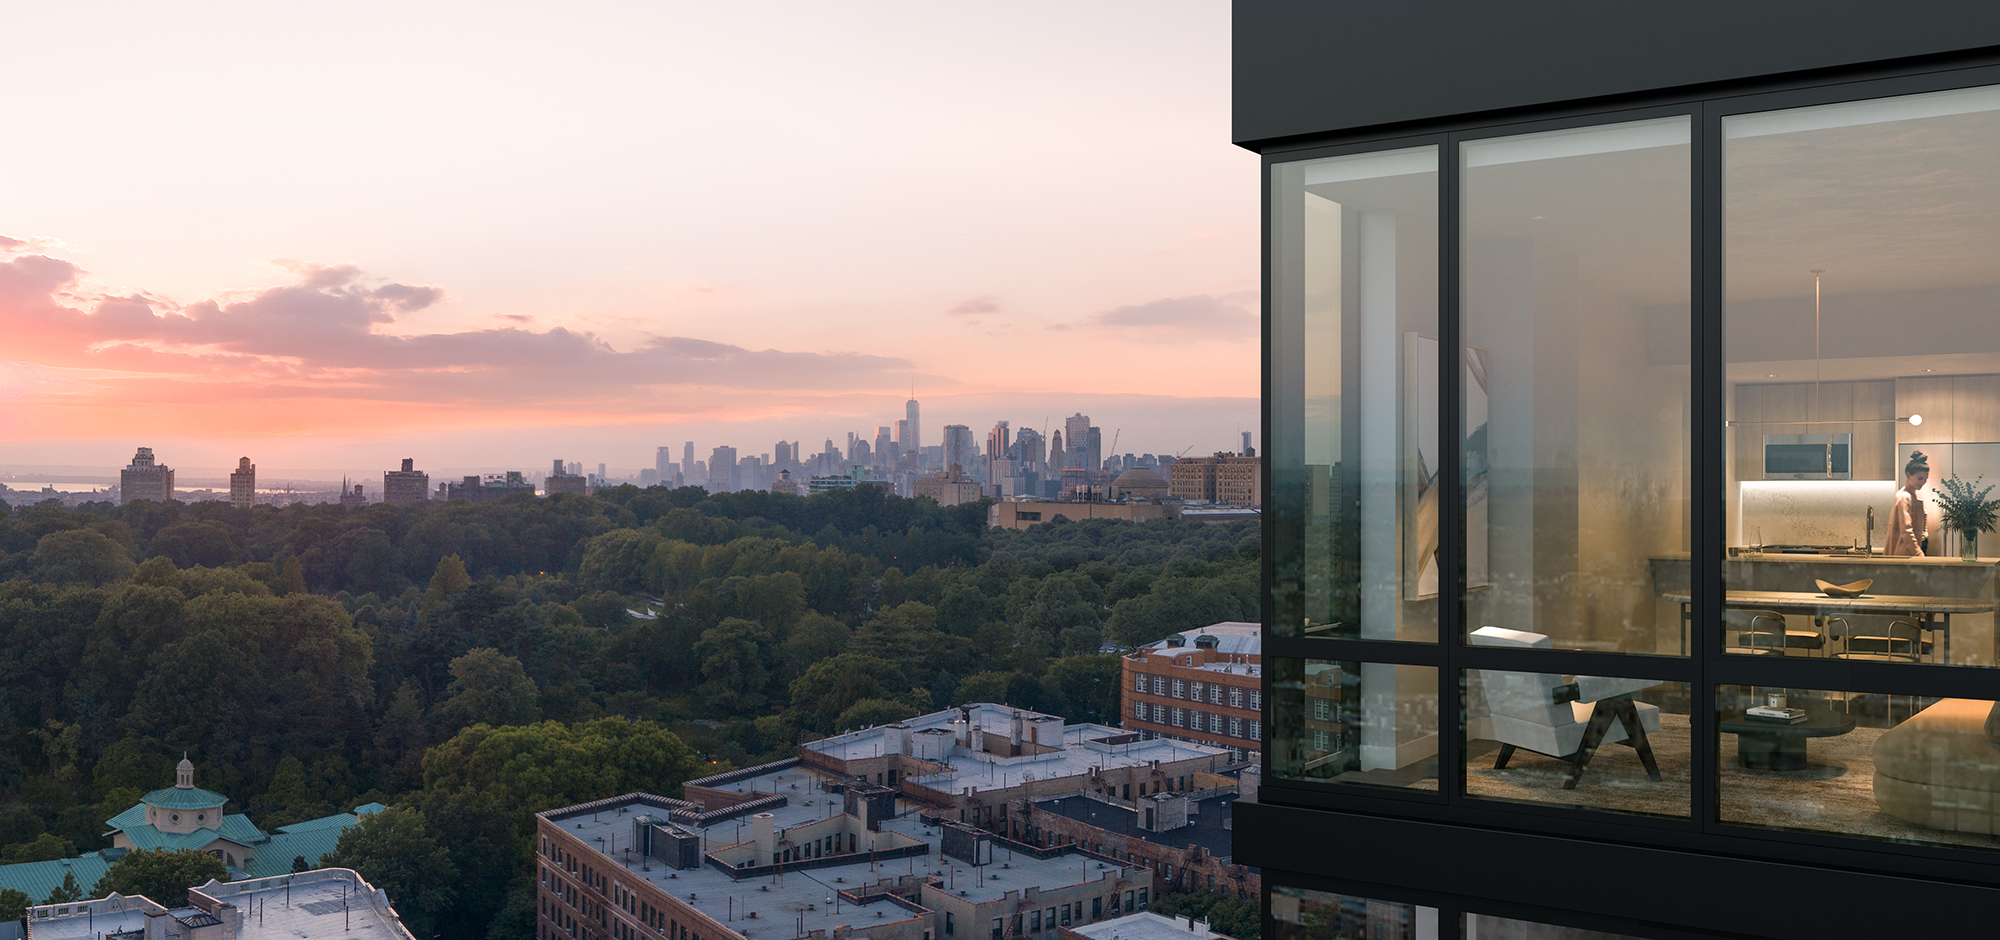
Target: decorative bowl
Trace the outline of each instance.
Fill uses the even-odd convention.
[[[1862,595],[1873,585],[1873,579],[1865,579],[1843,584],[1836,584],[1820,579],[1815,579],[1816,584],[1822,593],[1832,597],[1854,597]]]

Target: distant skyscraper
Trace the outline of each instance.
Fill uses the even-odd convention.
[[[1067,442],[1067,451],[1065,457],[1065,467],[1075,469],[1096,470],[1101,469],[1101,445],[1092,447],[1092,429],[1089,417],[1079,412],[1065,419],[1064,437]]]
[[[1022,428],[1016,436],[1015,450],[1023,471],[1041,472],[1046,466],[1046,446],[1041,434],[1033,428]]]
[[[705,477],[697,471],[697,463],[694,456],[694,443],[690,441],[684,444],[681,470],[686,484],[699,485],[705,481]]]
[[[942,444],[944,451],[942,458],[947,471],[955,465],[971,474],[969,469],[976,465],[978,454],[971,431],[968,426],[955,424],[944,426]]]
[[[1246,430],[1241,432],[1242,440],[1242,447],[1241,454],[1244,456],[1256,456],[1252,444],[1252,432]]]
[[[774,465],[780,468],[788,468],[793,465],[795,459],[792,445],[788,441],[780,440],[774,445]]]
[[[907,437],[899,439],[899,449],[906,452],[913,451],[921,452],[922,448],[919,408],[919,402],[913,396],[906,404]]]
[[[914,450],[911,439],[910,422],[906,419],[898,419],[895,423],[895,435],[896,441],[895,450],[898,458]]]
[[[138,447],[130,465],[121,471],[120,505],[141,499],[164,502],[174,499],[174,471],[163,464],[157,464],[151,447]]]
[[[1066,467],[1067,453],[1064,447],[1064,436],[1062,431],[1056,431],[1051,435],[1047,458],[1047,470],[1052,471],[1060,471]]]
[[[421,503],[430,499],[428,474],[413,469],[413,458],[403,458],[400,471],[388,471],[384,473],[383,502],[391,504],[402,504]]]
[[[875,466],[886,468],[892,464],[894,455],[893,446],[893,440],[890,426],[878,426],[874,446]]]
[[[709,471],[708,490],[713,493],[732,492],[737,489],[737,464],[738,460],[736,448],[729,446],[719,446],[714,448],[708,463]]]
[[[1102,451],[1103,447],[1101,429],[1095,426],[1091,426],[1087,430],[1084,445],[1082,466],[1093,471],[1102,470],[1104,466]]]
[[[239,468],[230,474],[230,502],[232,507],[242,509],[251,508],[255,503],[255,467],[247,456],[239,459]]]
[[[663,482],[670,480],[673,472],[672,454],[670,447],[663,446],[656,448],[656,462],[655,467],[657,474],[656,480]]]

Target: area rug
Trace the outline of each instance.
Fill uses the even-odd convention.
[[[1926,828],[1880,812],[1873,798],[1873,749],[1884,728],[1858,728],[1848,734],[1809,740],[1807,767],[1797,771],[1749,770],[1738,765],[1736,735],[1720,736],[1720,817],[1724,823],[1823,832],[1887,840],[2000,850],[2000,837]],[[1469,794],[1478,797],[1684,818],[1690,813],[1690,735],[1687,715],[1661,714],[1661,730],[1648,736],[1663,778],[1659,783],[1649,780],[1635,750],[1619,743],[1599,749],[1574,790],[1562,789],[1570,768],[1566,762],[1518,750],[1504,770],[1492,769],[1497,744],[1472,741],[1467,780]]]

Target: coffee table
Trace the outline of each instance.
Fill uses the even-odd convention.
[[[1749,769],[1777,771],[1803,770],[1807,765],[1807,738],[1844,735],[1857,726],[1853,717],[1823,705],[1805,706],[1806,720],[1796,723],[1784,723],[1751,717],[1740,711],[1720,713],[1718,727],[1721,732],[1738,735],[1738,758],[1740,766]]]

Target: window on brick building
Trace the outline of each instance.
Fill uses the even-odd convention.
[[[1253,710],[1261,710],[1261,691],[1257,690],[1253,690],[1249,692],[1249,708]]]
[[[1223,702],[1224,687],[1219,684],[1211,683],[1209,689],[1209,700],[1211,704],[1221,705]]]
[[[1203,700],[1205,690],[1204,683],[1200,682],[1193,682],[1191,685],[1191,692],[1190,699],[1194,701],[1199,701]]]
[[[1244,697],[1244,691],[1240,688],[1231,688],[1229,691],[1229,706],[1239,708],[1243,707]]]
[[[1185,685],[1183,680],[1176,678],[1171,683],[1172,689],[1171,693],[1173,698],[1178,699],[1185,699]]]
[[[1152,692],[1156,695],[1165,695],[1167,691],[1166,678],[1159,676],[1154,676],[1152,681],[1153,685]]]
[[[1175,727],[1181,727],[1183,724],[1183,710],[1177,707],[1171,709],[1170,724]]]
[[[1146,691],[1147,687],[1147,677],[1142,674],[1135,674],[1134,679],[1134,690],[1142,693]]]
[[[1228,722],[1228,736],[1235,738],[1239,738],[1243,737],[1241,730],[1241,719],[1231,717]]]

